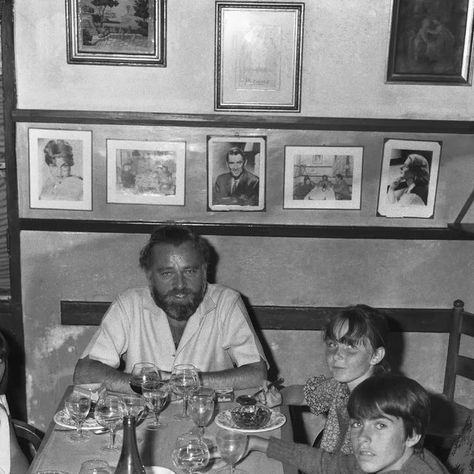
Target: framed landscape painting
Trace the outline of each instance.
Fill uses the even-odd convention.
[[[102,64],[133,66],[166,66],[166,0],[66,0],[67,58],[69,63]]]
[[[216,1],[215,110],[245,110],[249,111],[270,110],[282,112],[300,112],[304,3],[264,2],[246,1],[234,2]]]
[[[285,155],[284,208],[291,209],[360,209],[363,147],[303,146],[285,146]]]
[[[471,83],[473,22],[474,0],[415,1],[411,0],[393,0],[392,20],[387,79],[388,82],[405,82],[438,84],[467,85]]]
[[[266,137],[260,136],[208,136],[207,140],[208,184],[208,209],[214,211],[262,211],[265,207],[265,170],[266,148]]]
[[[429,141],[387,139],[384,144],[378,207],[378,214],[387,217],[404,217],[433,218],[437,186],[440,155],[441,151],[441,142]]]
[[[30,128],[28,132],[29,138],[29,170],[30,208],[76,210],[92,210],[92,131],[42,129]]]
[[[107,139],[107,203],[173,205],[184,205],[185,199],[185,158],[186,142],[121,140]]]

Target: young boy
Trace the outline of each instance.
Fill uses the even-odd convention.
[[[423,450],[423,440],[430,418],[430,404],[427,392],[415,381],[405,377],[386,374],[370,377],[358,385],[351,393],[348,404],[348,412],[351,419],[351,441],[354,454],[331,454],[319,449],[274,438],[266,439],[256,436],[249,436],[249,451],[254,450],[265,452],[268,456],[289,464],[294,465],[307,474],[383,473],[396,472],[408,474],[448,474],[446,468],[429,451]]]

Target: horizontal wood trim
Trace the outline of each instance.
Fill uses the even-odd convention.
[[[468,313],[469,312],[464,312],[464,316],[468,316],[467,317],[463,317],[461,331],[464,334],[466,334],[472,337],[474,337],[474,314]]]
[[[342,308],[340,307],[305,307],[283,306],[251,306],[250,313],[254,324],[261,329],[288,330],[320,330],[328,319]],[[440,309],[400,308],[393,309],[381,308],[389,318],[392,331],[401,332],[415,332],[446,333],[450,331],[452,308]],[[102,319],[111,302],[65,301],[60,301],[61,315],[61,325],[87,325],[98,326]]]
[[[474,380],[474,359],[460,355],[458,356],[456,374],[462,376],[471,380]]]
[[[474,234],[469,234],[446,228],[399,227],[369,226],[325,226],[303,225],[257,224],[236,224],[185,222],[177,223],[191,227],[197,232],[204,235],[281,237],[298,238],[366,239],[424,240],[474,240]],[[170,223],[168,222],[112,221],[102,220],[44,219],[21,218],[20,223],[20,230],[39,231],[113,233],[137,233],[150,234],[158,225]]]
[[[441,133],[474,134],[474,121],[394,119],[314,117],[288,116],[280,116],[260,114],[244,115],[216,113],[217,114],[175,114],[161,113],[94,111],[66,110],[14,109],[12,113],[13,122],[38,122],[92,124],[137,125],[239,128],[315,130],[368,131],[422,133]]]

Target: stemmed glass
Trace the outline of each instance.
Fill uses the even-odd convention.
[[[176,443],[175,448],[172,453],[172,459],[175,466],[188,474],[192,474],[204,468],[208,464],[210,457],[208,446],[197,436],[191,433],[187,433],[178,437]]]
[[[74,422],[76,426],[76,432],[70,435],[69,439],[74,442],[82,442],[87,441],[90,437],[90,433],[83,433],[82,426],[91,408],[91,399],[86,395],[74,392],[68,396],[65,401],[65,408],[69,416]]]
[[[160,374],[159,370],[155,364],[147,362],[141,362],[137,363],[133,366],[129,382],[132,389],[138,394],[142,395],[142,384],[147,381],[152,380],[160,380]]]
[[[115,434],[117,429],[121,426],[123,421],[122,418],[127,412],[127,407],[120,397],[113,395],[106,395],[98,400],[97,404],[96,404],[94,416],[98,423],[108,429],[110,433],[109,444],[101,449],[105,451],[116,451],[121,449],[115,445]]]
[[[209,388],[201,388],[192,394],[189,400],[189,405],[190,415],[193,421],[198,428],[199,437],[202,438],[204,434],[204,430],[211,420],[214,413],[215,401],[215,391]]]
[[[137,424],[141,420],[144,412],[146,408],[146,403],[142,396],[135,394],[122,394],[121,397],[122,401],[125,403],[126,407],[127,415],[135,417]]]
[[[244,434],[236,431],[232,431],[221,429],[217,431],[216,441],[217,447],[222,459],[228,464],[230,465],[229,469],[222,469],[218,472],[222,473],[227,472],[231,474],[246,474],[246,471],[239,469],[235,469],[234,465],[239,461],[245,452],[247,445],[247,436]]]
[[[175,415],[176,418],[181,419],[185,419],[189,417],[187,413],[187,403],[190,395],[199,388],[200,383],[197,369],[191,364],[179,364],[174,367],[171,375],[170,382],[172,388],[175,393],[183,398],[183,410],[181,415]]]
[[[142,386],[143,396],[148,405],[152,409],[155,416],[155,420],[146,426],[146,429],[155,430],[161,427],[167,426],[159,421],[159,415],[167,402],[169,393],[168,390],[169,388],[167,383],[163,381],[146,381]]]

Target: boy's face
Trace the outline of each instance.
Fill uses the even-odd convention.
[[[373,419],[351,420],[351,438],[354,454],[360,467],[364,472],[371,473],[380,473],[395,470],[400,470],[413,453],[413,446],[420,440],[420,435],[407,436],[404,427],[402,419],[383,413],[377,418]]]

